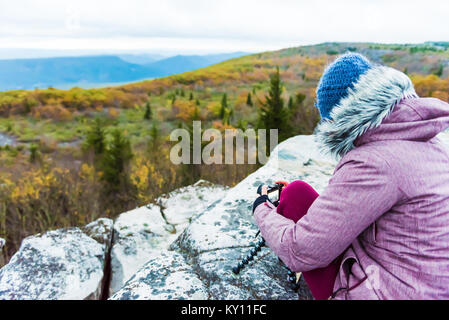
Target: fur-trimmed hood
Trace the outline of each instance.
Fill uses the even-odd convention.
[[[379,126],[382,122],[393,110],[396,105],[401,101],[405,99],[418,97],[415,91],[412,83],[408,76],[401,72],[392,68],[384,66],[375,66],[359,78],[353,88],[349,88],[347,96],[341,100],[339,104],[332,109],[331,116],[332,120],[324,119],[318,125],[315,130],[315,134],[318,142],[322,150],[338,159],[342,157],[353,148],[355,140],[360,137],[366,132]]]

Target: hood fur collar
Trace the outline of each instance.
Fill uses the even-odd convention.
[[[315,130],[315,135],[322,151],[330,154],[338,160],[355,147],[353,146],[354,141],[368,130],[378,127],[381,123],[393,110],[396,104],[406,98],[418,97],[412,83],[408,76],[401,72],[389,67],[381,66],[375,66],[360,77],[357,83],[355,83],[353,89],[349,88],[348,95],[340,101],[340,103],[332,109],[331,116],[332,120],[325,119],[319,123]]]

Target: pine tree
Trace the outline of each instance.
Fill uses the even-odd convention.
[[[229,112],[229,122],[232,122],[234,119],[234,106],[233,108],[232,106],[228,108]]]
[[[296,103],[299,105],[301,105],[304,101],[306,99],[306,95],[302,93],[297,93],[296,96]]]
[[[435,75],[439,77],[441,77],[443,74],[444,69],[444,65],[442,64],[441,63],[439,67],[434,73]]]
[[[150,102],[146,102],[145,106],[145,110],[144,119],[147,120],[151,120],[152,118],[152,112]]]
[[[248,122],[247,121],[243,119],[239,119],[237,123],[236,128],[243,130],[241,131],[246,131],[248,124]]]
[[[252,107],[253,105],[251,93],[249,92],[247,96],[247,100],[246,103],[247,105]]]
[[[148,149],[150,154],[153,155],[158,155],[158,153],[155,153],[154,150],[156,150],[158,148],[160,140],[159,129],[156,123],[154,121],[151,127],[149,132],[150,140],[148,144]]]
[[[262,106],[259,118],[258,127],[268,129],[278,129],[278,135],[280,141],[284,140],[291,135],[291,130],[289,122],[289,112],[284,106],[284,101],[282,97],[283,84],[282,83],[280,77],[279,67],[277,67],[276,72],[270,76],[270,89],[268,94],[266,97],[266,102]]]
[[[222,119],[222,123],[225,125],[229,125],[230,123],[230,109],[226,108],[224,112],[224,115]]]
[[[228,109],[227,100],[227,95],[225,92],[222,97],[221,104],[221,106],[219,116],[222,119],[224,119],[226,112],[227,107]]]
[[[35,163],[36,161],[40,159],[40,155],[39,152],[38,147],[35,143],[31,144],[29,148],[30,154],[29,160],[31,163]]]
[[[150,137],[153,142],[157,141],[159,138],[159,129],[156,123],[153,123],[151,128],[150,131]]]
[[[193,121],[197,120],[201,120],[201,112],[199,107],[197,106],[199,105],[195,105],[193,112],[191,116],[191,120]]]
[[[102,181],[106,184],[107,189],[110,191],[118,191],[124,185],[128,184],[128,176],[126,170],[133,156],[129,139],[126,138],[119,129],[115,129],[112,133],[112,139],[105,151],[104,155],[101,162],[101,169],[103,173],[101,177]]]
[[[289,111],[293,111],[294,107],[293,102],[293,100],[292,96],[290,96],[288,102],[288,107]]]
[[[84,149],[87,150],[93,150],[93,151],[95,155],[102,155],[105,149],[105,132],[103,128],[103,123],[100,118],[96,118],[92,126],[88,132],[86,138],[84,145]]]
[[[189,100],[190,101],[192,101],[194,98],[192,91],[191,93],[190,91]]]

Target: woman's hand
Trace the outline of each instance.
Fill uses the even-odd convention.
[[[264,185],[261,186],[260,185],[257,191],[257,192],[259,195],[253,204],[253,210],[252,208],[253,214],[257,206],[267,201],[269,201],[268,194],[268,186]]]

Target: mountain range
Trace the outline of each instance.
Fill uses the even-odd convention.
[[[10,59],[0,60],[0,91],[19,89],[28,89],[52,87],[66,89],[77,86],[82,88],[101,87],[121,84],[133,81],[163,77],[204,67],[247,54],[242,52],[207,55],[179,55],[166,58],[152,55],[106,55],[71,57],[60,57],[25,59]]]

